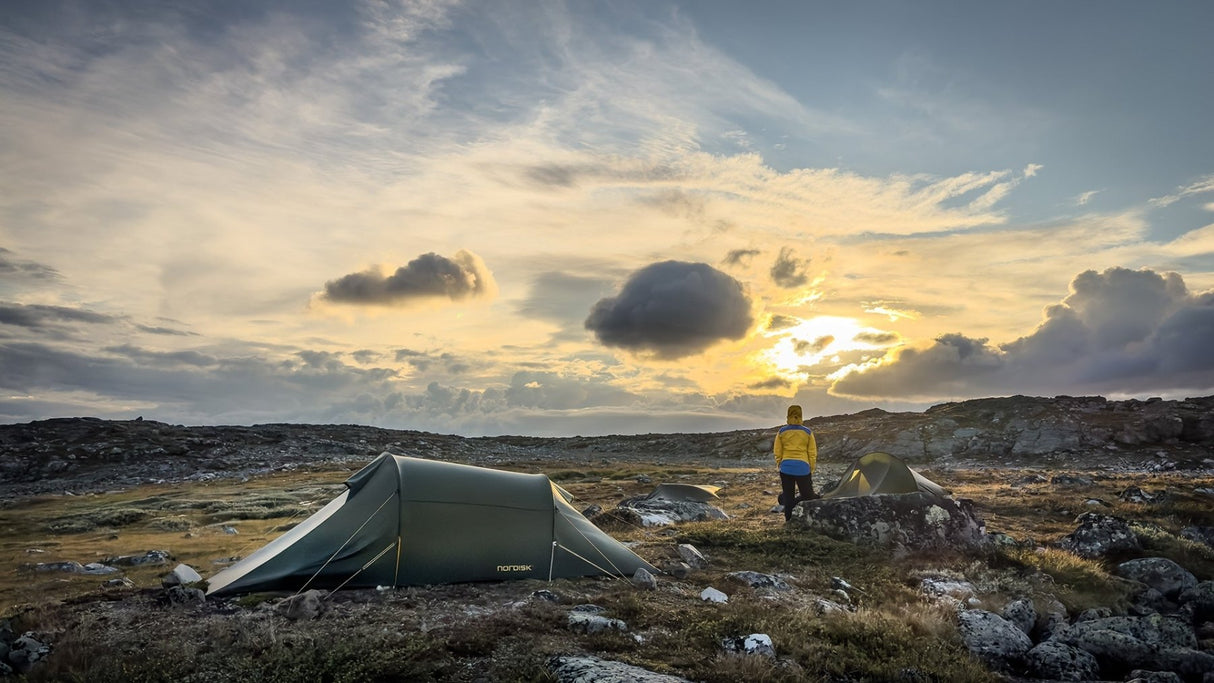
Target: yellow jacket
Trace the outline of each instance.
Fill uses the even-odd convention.
[[[800,460],[808,463],[812,473],[816,468],[817,449],[815,436],[810,428],[802,424],[786,424],[779,429],[774,440],[773,450],[777,469],[785,459]]]

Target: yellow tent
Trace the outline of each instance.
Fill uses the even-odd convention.
[[[871,452],[857,459],[842,477],[839,484],[833,489],[822,494],[822,498],[837,498],[887,494],[911,493],[921,491],[940,496],[949,496],[950,492],[915,471],[899,458],[884,452]]]

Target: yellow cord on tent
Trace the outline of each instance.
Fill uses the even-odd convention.
[[[325,599],[332,596],[332,594],[344,587],[347,583],[382,557],[387,552],[395,546],[399,546],[398,542],[394,541],[378,553],[375,557],[370,560],[339,585],[331,591]]]
[[[344,548],[371,520],[394,497],[398,495],[399,491],[394,491],[350,536],[322,565],[303,585],[297,592],[296,595],[302,593],[310,584]]]

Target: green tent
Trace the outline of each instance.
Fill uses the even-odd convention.
[[[347,490],[300,524],[247,557],[209,578],[208,595],[272,590],[419,585],[505,579],[573,577],[591,575],[631,576],[640,567],[657,573],[656,569],[591,523],[569,504],[572,496],[542,474],[524,474],[384,453],[345,481]]]
[[[823,499],[885,494],[913,493],[920,491],[943,497],[949,496],[950,492],[912,469],[902,460],[890,454],[882,452],[870,452],[856,460],[842,477],[838,485],[831,490],[822,494]]]
[[[661,483],[646,498],[650,500],[686,501],[699,502],[709,502],[719,499],[717,493],[721,487],[712,485],[700,485],[677,483]]]

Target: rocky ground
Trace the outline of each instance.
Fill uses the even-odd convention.
[[[718,433],[549,438],[511,436],[475,438],[353,425],[181,426],[147,420],[107,421],[90,418],[67,418],[0,426],[0,501],[44,493],[82,493],[160,481],[195,481],[223,477],[246,477],[307,464],[364,461],[382,452],[486,465],[512,460],[597,464],[601,460],[719,465],[766,461],[775,428]],[[886,451],[918,466],[1015,468],[1028,466],[1162,471],[1214,469],[1214,396],[1174,401],[1110,401],[1100,397],[1037,398],[1019,396],[941,404],[922,412],[891,413],[876,409],[850,415],[811,418],[823,461],[848,462],[870,451]]]
[[[0,550],[5,554],[0,594],[8,607],[0,631],[0,660],[30,661],[32,680],[387,680],[536,681],[608,680],[701,681],[1027,680],[1051,670],[1058,680],[1128,680],[1141,663],[1173,667],[1177,680],[1202,681],[1214,646],[1214,532],[1214,396],[1180,401],[1012,397],[945,404],[920,413],[871,412],[811,419],[821,447],[819,487],[861,454],[879,449],[898,455],[948,488],[986,523],[982,533],[967,525],[959,541],[890,548],[830,537],[814,520],[827,518],[828,508],[798,510],[796,524],[784,526],[774,504],[770,429],[724,433],[553,438],[473,438],[347,425],[178,426],[146,420],[112,421],[78,418],[0,426]],[[211,600],[161,580],[179,562],[207,574],[293,515],[305,514],[332,497],[345,473],[384,452],[551,473],[587,507],[603,511],[588,517],[668,572],[648,586],[614,579],[526,581]],[[612,508],[668,479],[723,486],[719,518],[648,529],[613,521]],[[163,543],[174,552],[112,575],[57,574],[29,569],[38,561],[78,560],[78,566],[136,556]],[[1171,660],[1125,657],[1124,653],[1167,638]],[[238,500],[257,509],[276,507],[261,520],[235,515]],[[1144,578],[1122,565],[1161,556]],[[988,541],[981,550],[961,548],[979,535]],[[1106,648],[1098,663],[1077,650]],[[1182,616],[1187,629],[1169,628]]]

